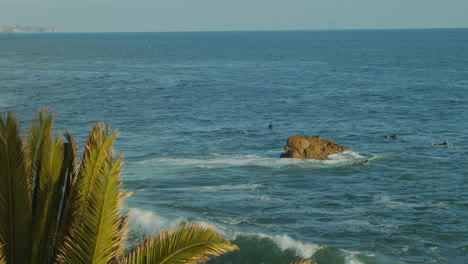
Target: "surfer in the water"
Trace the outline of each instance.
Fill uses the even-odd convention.
[[[270,129],[274,128],[273,127],[273,123],[271,121],[268,127]]]
[[[438,144],[433,143],[430,145],[434,146],[437,145],[448,146],[449,145],[449,141],[447,140],[443,142],[444,143]]]
[[[398,137],[398,135],[396,134],[394,134],[390,136],[388,135],[384,135],[384,138],[388,138],[397,139]]]

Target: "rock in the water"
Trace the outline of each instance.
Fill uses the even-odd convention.
[[[280,157],[283,158],[311,159],[326,159],[330,155],[337,154],[346,151],[347,149],[346,147],[338,145],[337,143],[325,139],[319,140],[319,136],[308,137],[297,135],[289,138],[283,152]]]

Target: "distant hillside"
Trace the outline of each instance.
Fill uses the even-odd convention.
[[[46,27],[41,27],[29,25],[19,25],[7,24],[1,25],[0,23],[0,33],[51,33],[60,32],[60,30],[56,28]]]

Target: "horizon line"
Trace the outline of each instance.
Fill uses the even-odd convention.
[[[296,31],[364,31],[387,30],[428,30],[451,29],[453,30],[458,29],[468,29],[468,27],[425,27],[417,28],[419,27],[412,28],[351,28],[329,29],[263,29],[241,30],[184,30],[150,31],[64,31],[52,33],[53,34],[57,34],[64,33],[68,34],[79,33],[197,33],[220,32],[259,32]],[[48,34],[47,32],[43,34]]]

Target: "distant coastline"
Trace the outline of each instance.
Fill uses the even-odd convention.
[[[51,27],[44,27],[28,25],[7,24],[0,24],[0,33],[55,33],[60,32],[60,29]]]

